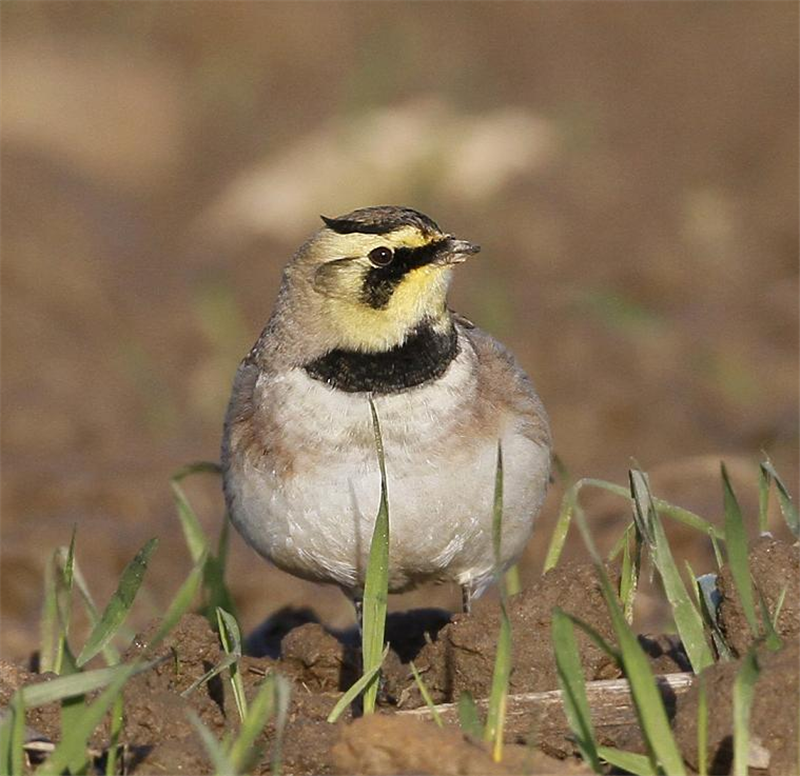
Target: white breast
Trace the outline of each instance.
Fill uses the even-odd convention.
[[[238,506],[232,518],[240,532],[257,551],[291,573],[318,581],[333,582],[347,589],[359,589],[363,584],[370,542],[379,503],[380,476],[367,395],[338,392],[296,368],[257,387],[262,402],[261,411],[274,413],[285,434],[282,447],[294,451],[294,465],[289,477],[248,465],[230,474]],[[458,422],[465,406],[476,399],[473,350],[466,344],[440,380],[398,394],[374,397],[385,449],[390,522],[390,586],[394,592],[431,579],[450,580],[480,589],[491,580],[494,567],[491,524],[498,439],[469,434]],[[516,432],[513,418],[506,419],[501,430],[504,461],[503,564],[508,566],[521,554],[542,501],[549,476],[549,450]]]

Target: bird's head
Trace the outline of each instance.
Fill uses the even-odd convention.
[[[444,233],[432,219],[410,208],[391,206],[362,208],[336,218],[323,217],[324,227],[302,247],[287,269],[286,290],[295,294],[293,309],[300,302],[312,318],[317,340],[325,339],[329,347],[368,352],[387,350],[400,344],[421,325],[428,323],[436,327],[451,325],[445,299],[453,267],[479,251],[479,246]]]

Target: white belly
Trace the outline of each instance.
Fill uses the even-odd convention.
[[[368,401],[364,394],[344,394],[293,370],[265,390],[264,397],[286,431],[284,446],[296,452],[292,473],[279,476],[268,464],[261,470],[247,464],[228,475],[238,503],[232,521],[254,549],[283,569],[303,577],[356,590],[363,586],[369,548],[380,496],[380,477]],[[498,438],[472,437],[458,430],[458,408],[473,399],[474,387],[469,366],[473,353],[464,351],[439,381],[400,394],[375,397],[385,450],[390,528],[390,589],[395,592],[429,580],[450,580],[480,589],[490,582],[493,574],[492,515]],[[549,450],[516,432],[511,418],[501,430],[504,465],[504,502],[502,532],[502,564],[507,567],[519,557],[530,535],[534,517],[542,503],[549,474]]]

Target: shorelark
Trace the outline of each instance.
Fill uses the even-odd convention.
[[[453,268],[480,250],[478,246],[443,232],[431,218],[406,207],[383,206],[359,209],[338,218],[323,218],[324,227],[306,242],[287,265],[272,317],[238,369],[225,422],[222,449],[225,497],[231,519],[248,544],[281,569],[305,579],[337,585],[358,602],[363,589],[370,543],[380,495],[380,477],[369,400],[373,400],[381,425],[385,454],[390,521],[390,592],[400,592],[429,581],[450,581],[461,585],[467,603],[493,580],[496,565],[491,534],[497,447],[501,442],[504,461],[504,499],[501,562],[505,569],[521,556],[545,495],[550,470],[551,438],[547,416],[530,380],[502,344],[447,308],[446,296]]]

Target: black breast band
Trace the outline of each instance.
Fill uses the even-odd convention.
[[[337,349],[303,366],[309,376],[345,392],[371,392],[381,394],[395,393],[421,384],[441,376],[459,352],[457,334],[454,327],[445,332],[436,331],[429,322],[417,328],[403,344],[384,352],[370,353]]]

